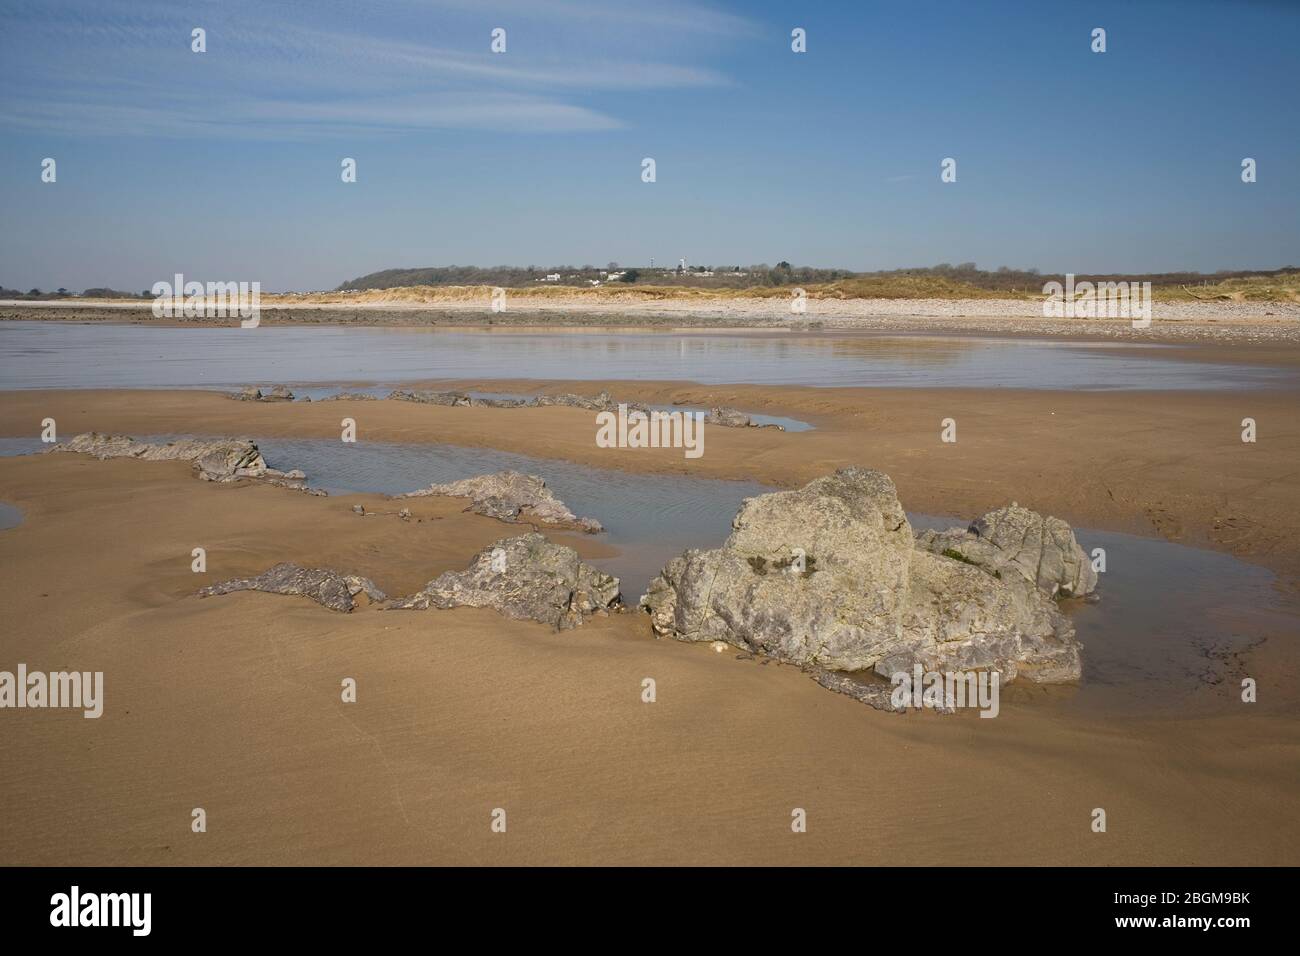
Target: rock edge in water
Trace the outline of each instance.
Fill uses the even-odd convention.
[[[270,402],[293,401],[295,396],[287,386],[281,385],[271,386],[267,392],[262,392],[259,387],[250,385],[242,388],[237,392],[229,394],[229,398],[240,401],[253,401]]]
[[[245,438],[181,439],[160,444],[138,441],[129,436],[111,435],[90,432],[77,435],[50,448],[49,452],[67,452],[87,454],[101,460],[113,458],[130,458],[149,461],[178,460],[190,461],[195,475],[201,480],[225,483],[246,478],[323,497],[326,492],[306,487],[306,475],[300,470],[283,471],[269,467],[255,443]]]
[[[1070,682],[1081,676],[1080,648],[1073,627],[1052,598],[1056,593],[1084,594],[1095,587],[1096,577],[1067,524],[1014,506],[991,513],[964,530],[914,536],[890,478],[879,471],[848,467],[798,489],[748,498],[734,518],[732,533],[718,550],[690,550],[669,562],[640,600],[657,635],[690,641],[721,641],[822,673],[870,671],[887,678],[920,665],[926,672],[997,671],[1003,684],[1020,677],[1043,683]],[[863,700],[876,688],[821,676],[819,682]]]
[[[394,496],[398,499],[432,496],[442,496],[468,498],[472,502],[467,510],[509,523],[532,520],[552,527],[579,530],[589,534],[604,531],[600,522],[592,518],[578,517],[553,494],[541,477],[512,470],[504,470],[447,483],[434,484],[427,488]]]

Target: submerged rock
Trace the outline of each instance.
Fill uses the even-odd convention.
[[[323,491],[306,488],[305,475],[300,469],[285,472],[269,468],[255,443],[246,438],[182,439],[164,443],[140,442],[129,436],[105,435],[93,432],[80,434],[53,447],[51,451],[89,454],[102,460],[112,458],[132,458],[149,461],[184,460],[192,462],[193,470],[198,479],[223,483],[247,478],[316,495],[325,495]]]
[[[705,423],[727,427],[748,428],[746,427],[769,428],[784,431],[784,427],[774,423],[757,423],[748,415],[736,409],[727,407],[711,407],[704,419]]]
[[[345,575],[329,569],[305,568],[292,563],[280,563],[256,577],[240,578],[205,587],[198,592],[200,598],[247,590],[253,590],[276,594],[305,596],[332,610],[349,613],[355,606],[354,597],[362,592],[373,602],[386,601],[386,596],[370,579],[352,575]]]
[[[581,561],[575,549],[552,543],[541,534],[535,532],[497,541],[479,553],[466,570],[445,572],[414,595],[388,603],[386,609],[446,609],[464,606],[490,608],[512,619],[537,621],[561,629],[575,627],[594,614],[607,613],[620,607],[619,580]]]
[[[393,497],[400,498],[435,496],[463,497],[471,500],[470,511],[511,523],[532,520],[554,527],[573,528],[590,534],[604,530],[599,522],[591,518],[579,518],[552,493],[542,478],[511,470],[507,470],[433,486]]]
[[[1006,581],[1022,580],[1052,596],[1084,596],[1096,588],[1097,576],[1087,555],[1079,545],[1069,525],[1057,518],[1042,515],[1014,504],[989,512],[971,524],[967,529],[953,528],[941,532],[929,530],[917,533],[917,545],[925,550],[972,564]]]
[[[801,488],[747,499],[733,521],[733,531],[719,550],[689,550],[666,566],[641,599],[657,634],[692,641],[721,641],[785,661],[829,671],[874,670],[885,678],[921,663],[926,671],[998,670],[1004,683],[1020,675],[1042,682],[1070,681],[1080,675],[1079,647],[1070,624],[1043,590],[1011,584],[973,565],[918,548],[891,479],[877,471],[849,467]]]
[[[386,398],[390,400],[397,400],[444,406],[469,406],[472,400],[469,395],[462,392],[450,391],[439,392],[423,390],[394,390]]]

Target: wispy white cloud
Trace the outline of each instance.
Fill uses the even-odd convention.
[[[130,3],[59,0],[37,3],[17,1],[0,9],[0,29],[5,55],[0,63],[0,124],[96,134],[298,136],[353,129],[397,131],[445,128],[512,131],[584,131],[617,128],[624,122],[589,104],[599,94],[728,86],[730,80],[713,66],[700,65],[696,43],[743,35],[751,28],[747,20],[702,5],[674,0],[653,5],[577,0],[496,4],[490,21],[509,23],[510,45],[506,55],[491,54],[482,7],[458,0],[430,0],[349,5],[228,3],[178,6],[142,0]],[[190,30],[197,25],[207,30],[207,53],[190,53]]]

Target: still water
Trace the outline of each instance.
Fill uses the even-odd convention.
[[[1204,687],[1227,686],[1231,656],[1294,621],[1273,586],[1273,573],[1216,552],[1121,533],[1075,529],[1085,553],[1104,548],[1107,560],[1096,603],[1075,601],[1064,604],[1084,645],[1085,679],[1070,705],[1139,712],[1174,705]],[[436,445],[389,444],[343,445],[337,441],[269,439],[258,443],[272,466],[304,468],[311,484],[337,494],[352,492],[396,493],[507,468],[540,475],[575,514],[598,518],[608,531],[599,538],[620,549],[620,554],[592,562],[621,579],[625,599],[633,603],[666,562],[688,548],[717,548],[730,532],[731,520],[745,498],[775,490],[753,482],[628,474],[495,451]],[[971,519],[909,513],[914,528],[965,526]]]
[[[1014,694],[1045,693],[1064,700],[1067,706],[1137,713],[1180,707],[1196,692],[1235,700],[1233,655],[1256,644],[1263,635],[1293,630],[1296,611],[1282,602],[1271,572],[1220,553],[1131,535],[1080,528],[1075,532],[1084,551],[1106,550],[1106,571],[1101,576],[1098,602],[1065,602],[1084,648],[1084,679],[1078,690],[1040,689],[1013,684]],[[258,445],[273,468],[303,468],[311,485],[337,496],[360,492],[394,494],[508,468],[540,475],[575,514],[597,518],[607,529],[598,539],[618,549],[618,554],[592,562],[621,580],[625,600],[633,604],[662,566],[685,549],[718,547],[729,532],[732,518],[745,498],[775,490],[754,482],[630,474],[492,450],[430,444],[342,443],[332,440],[258,438]],[[964,526],[970,518],[908,513],[914,528]],[[0,439],[0,456],[40,453],[45,447],[37,439]],[[22,517],[0,505],[0,529]],[[502,523],[502,538],[527,529]],[[137,436],[150,441],[165,441],[179,436]]]
[[[906,387],[998,387],[1044,389],[1225,389],[1289,384],[1295,377],[1288,370],[1262,366],[1214,364],[1158,357],[1169,346],[885,334],[689,333],[459,331],[338,327],[187,328],[54,322],[0,322],[0,389],[179,387],[230,388],[246,384],[398,383],[417,380],[491,378],[669,380],[716,384]]]

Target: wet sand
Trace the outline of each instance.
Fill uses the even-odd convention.
[[[1234,393],[1059,392],[950,389],[882,389],[716,386],[645,382],[452,382],[489,391],[573,391],[591,395],[606,387],[615,396],[659,404],[732,405],[747,411],[794,417],[816,425],[813,431],[707,428],[704,457],[688,461],[678,449],[598,449],[593,413],[569,408],[449,408],[394,401],[287,403],[244,403],[211,392],[149,390],[0,392],[0,435],[35,437],[44,418],[54,417],[63,438],[88,430],[134,434],[192,434],[338,438],[343,416],[356,419],[360,441],[429,442],[492,448],[628,471],[752,480],[790,488],[846,465],[868,465],[893,476],[905,507],[922,512],[973,517],[1014,500],[1077,525],[1140,534],[1220,550],[1276,570],[1290,589],[1300,582],[1300,428],[1294,391]],[[1259,437],[1254,444],[1241,442],[1241,420],[1255,418]],[[940,442],[941,420],[957,420],[957,443]]]
[[[0,498],[23,508],[25,522],[0,534],[6,616],[0,662],[105,671],[105,714],[96,721],[68,711],[7,711],[0,746],[0,862],[22,864],[443,863],[1295,864],[1300,858],[1296,820],[1300,775],[1294,646],[1269,641],[1250,666],[1263,676],[1261,702],[1228,716],[1105,719],[1066,714],[1042,694],[1008,688],[999,719],[883,714],[819,687],[794,668],[743,661],[701,646],[654,640],[640,615],[616,615],[562,634],[483,611],[333,613],[303,599],[252,593],[197,599],[200,585],[291,559],[366,574],[391,593],[404,593],[514,529],[434,498],[409,501],[419,521],[358,517],[350,506],[390,507],[377,496],[319,498],[255,484],[214,485],[190,479],[188,465],[42,455],[0,460]],[[103,430],[130,412],[190,417],[190,427],[227,425],[220,401],[235,418],[290,427],[286,413],[339,414],[335,406],[247,406],[211,396],[143,396],[58,396],[61,416],[85,415]],[[479,409],[394,408],[383,428],[435,430],[427,413],[470,414]],[[597,558],[599,538],[553,535]],[[190,549],[208,548],[208,573],[190,572]],[[208,833],[189,832],[193,807],[207,810]],[[343,677],[358,681],[358,703],[339,700]],[[508,833],[491,833],[490,813],[506,808]],[[1090,831],[1094,807],[1107,809],[1108,833]],[[796,806],[809,814],[806,835],[789,830]],[[657,703],[640,702],[644,677],[657,680]]]
[[[198,483],[185,465],[45,455],[0,459],[0,499],[22,509],[22,524],[0,532],[7,628],[0,632],[0,666],[105,671],[105,717],[84,721],[79,712],[6,711],[0,745],[0,863],[828,863],[1295,864],[1300,861],[1300,659],[1294,634],[1271,633],[1203,691],[1219,706],[1153,716],[1080,712],[1064,690],[1010,685],[998,719],[883,714],[821,688],[798,670],[654,638],[640,614],[615,615],[562,634],[485,611],[332,613],[305,599],[250,593],[198,600],[198,587],[288,560],[366,575],[391,594],[408,593],[492,541],[524,530],[460,511],[460,502],[412,499],[417,521],[353,515],[351,504],[394,511],[381,496],[311,497],[267,486]],[[687,461],[680,450],[596,448],[593,413],[569,408],[448,408],[392,401],[247,403],[195,390],[0,392],[0,436],[35,437],[49,416],[64,439],[82,431],[338,439],[341,418],[355,418],[360,442],[448,442],[649,474],[749,479],[787,488],[851,463],[889,472],[909,510],[970,517],[1014,500],[1077,525],[1140,534],[1223,551],[1278,572],[1277,590],[1292,602],[1300,585],[1300,433],[1295,390],[1118,392],[709,386],[670,382],[478,380],[426,384],[507,392],[598,392],[654,404],[724,405],[812,422],[809,432],[708,427],[704,457]],[[598,537],[552,533],[597,562],[611,547]],[[1196,351],[1268,362],[1283,354],[1237,346]],[[1232,703],[1242,674],[1260,679],[1259,704]],[[208,810],[209,833],[190,833],[190,810]],[[190,550],[208,548],[208,573],[190,572]],[[958,443],[940,442],[941,419],[958,419]],[[808,833],[790,833],[792,808],[808,810]],[[342,678],[358,680],[358,703],[340,702]],[[1108,833],[1090,832],[1092,808],[1107,809]],[[1257,419],[1258,442],[1241,442],[1241,418]],[[493,808],[507,809],[508,833],[490,832]],[[658,702],[641,703],[642,678],[657,680]]]

